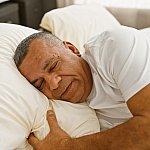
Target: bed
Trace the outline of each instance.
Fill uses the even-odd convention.
[[[46,120],[46,113],[48,109],[53,109],[55,110],[59,125],[72,137],[78,137],[89,134],[100,132],[101,125],[96,115],[95,111],[88,107],[86,103],[78,104],[73,104],[66,102],[58,100],[53,100],[49,101],[45,96],[31,85],[28,82],[19,72],[16,67],[13,60],[13,56],[16,48],[20,41],[29,35],[38,31],[30,28],[17,25],[10,24],[0,23],[0,71],[1,69],[0,78],[0,145],[1,149],[18,149],[31,150],[32,148],[27,141],[28,136],[32,132],[40,139],[44,138],[50,130],[48,124]],[[115,17],[103,7],[99,5],[83,5],[79,6],[70,6],[66,8],[62,8],[46,13],[43,18],[40,25],[42,29],[44,29],[54,34],[63,40],[67,40],[72,42],[80,51],[82,54],[84,51],[84,44],[88,39],[94,35],[102,32],[112,27],[117,27],[121,25]],[[144,32],[149,33],[145,29]]]

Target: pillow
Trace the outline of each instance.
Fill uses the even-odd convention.
[[[62,8],[55,9],[49,12],[47,12],[43,17],[40,26],[45,29],[51,32],[58,37],[63,40],[69,41],[75,45],[79,50],[82,54],[84,51],[83,45],[86,43],[88,39],[97,34],[98,34],[111,27],[115,27],[120,25],[118,21],[114,18],[112,14],[110,13],[103,7],[99,4],[89,4],[85,5],[73,5]]]
[[[55,111],[58,121],[61,127],[69,134],[73,137],[76,137],[100,131],[100,126],[94,110],[89,108],[86,103],[80,104],[73,104],[57,100],[49,102],[46,96],[45,96],[30,84],[20,73],[17,69],[14,63],[13,58],[15,50],[17,46],[23,39],[29,35],[39,31],[18,25],[0,23],[0,71],[1,69],[0,78],[0,148],[4,150],[9,149],[23,149],[28,150],[33,149],[26,140],[30,132],[34,132],[39,139],[43,139],[49,131],[49,127],[46,118],[46,112],[52,105]]]

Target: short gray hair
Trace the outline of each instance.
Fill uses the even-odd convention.
[[[38,39],[46,40],[49,46],[52,47],[60,47],[65,48],[65,46],[62,40],[61,40],[57,37],[48,32],[37,32],[39,33],[35,33],[29,36],[23,40],[21,42],[17,47],[16,52],[15,50],[14,61],[17,67],[19,67],[27,54],[29,47],[29,46],[33,40]]]

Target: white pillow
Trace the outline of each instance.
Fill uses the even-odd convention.
[[[62,8],[59,8],[51,11],[45,14],[42,19],[40,26],[45,29],[51,32],[58,37],[63,40],[69,41],[75,45],[80,51],[82,54],[84,51],[83,45],[87,42],[87,40],[90,38],[95,35],[100,33],[109,28],[112,27],[120,26],[119,22],[114,18],[112,14],[99,4],[89,4],[85,5],[73,5]]]
[[[39,139],[43,139],[47,134],[49,132],[49,128],[46,119],[46,113],[49,108],[53,105],[53,107],[56,112],[57,118],[60,125],[65,131],[73,137],[76,137],[100,131],[99,123],[94,111],[88,107],[86,103],[80,104],[71,104],[66,102],[58,101],[54,101],[49,104],[48,99],[40,92],[31,85],[19,72],[16,67],[14,63],[13,58],[14,53],[17,46],[24,38],[33,33],[37,32],[36,30],[21,26],[17,25],[8,24],[0,23],[0,77],[0,149],[6,150],[11,149],[24,149],[29,150],[33,148],[28,144],[26,139],[30,133],[30,132],[34,132]]]

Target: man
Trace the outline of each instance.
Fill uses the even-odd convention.
[[[80,57],[79,51],[70,42],[63,42],[57,38],[47,33],[40,33],[34,34],[25,39],[17,48],[14,58],[16,64],[21,73],[25,76],[30,83],[41,91],[50,99],[60,99],[74,103],[86,101],[90,107],[96,110],[101,126],[103,132],[98,133],[74,139],[72,139],[58,126],[54,111],[48,111],[47,119],[51,128],[51,131],[43,141],[39,141],[33,134],[29,135],[29,142],[35,149],[42,150],[49,150],[53,149],[58,150],[81,150],[130,150],[146,150],[150,149],[150,69],[150,42],[148,38],[137,30],[125,27],[121,27],[119,28],[111,29],[101,34],[94,37],[85,44],[85,53],[83,57]]]

